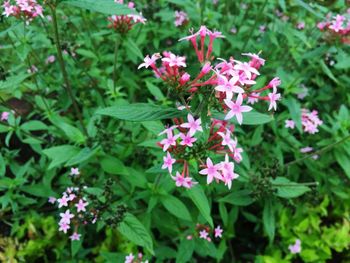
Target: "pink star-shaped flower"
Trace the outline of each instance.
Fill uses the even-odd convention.
[[[69,199],[68,199],[66,194],[64,193],[61,199],[60,197],[57,201],[58,203],[58,207],[61,208],[63,206],[68,206],[68,203]]]
[[[69,237],[72,241],[76,240],[80,240],[81,234],[79,234],[76,232],[75,232]]]
[[[70,224],[70,221],[73,217],[74,219],[74,214],[71,214],[69,209],[67,209],[65,213],[60,213],[61,218],[60,222],[63,223]]]
[[[215,238],[219,237],[220,239],[222,237],[223,229],[222,230],[219,224],[214,230],[214,234]]]
[[[160,142],[163,146],[163,151],[167,151],[167,150],[170,146],[174,146],[176,145],[176,141],[179,136],[177,133],[177,135],[173,135],[172,131],[168,131],[170,132],[167,132],[167,138],[164,139]]]
[[[260,75],[260,73],[255,68],[251,66],[246,62],[235,61],[238,63],[234,66],[234,69],[243,71],[249,80],[251,77],[252,73],[256,75]]]
[[[71,168],[71,170],[70,175],[74,176],[75,175],[79,175],[80,173],[79,168]]]
[[[235,147],[236,147],[236,141],[231,138],[231,133],[227,128],[226,133],[220,132],[217,133],[218,135],[222,137],[222,142],[220,143],[224,146],[228,146],[231,152],[233,152]]]
[[[2,121],[7,121],[9,117],[10,113],[8,112],[2,112],[0,119]]]
[[[164,169],[168,169],[169,173],[173,172],[172,171],[172,166],[176,161],[176,159],[173,159],[170,154],[171,153],[167,152],[167,156],[164,156],[163,158],[163,162],[164,160],[162,167],[160,168]]]
[[[224,100],[225,104],[229,107],[230,110],[225,117],[225,121],[226,120],[230,119],[235,116],[239,124],[242,124],[243,119],[242,112],[248,112],[252,110],[252,107],[244,105],[245,106],[242,106],[243,98],[242,94],[239,94],[238,93],[236,102],[226,99]]]
[[[288,248],[292,254],[296,254],[301,252],[301,242],[298,238],[295,243],[295,244],[289,246]]]
[[[182,145],[189,146],[187,147],[192,147],[194,142],[197,140],[196,138],[192,137],[191,136],[188,132],[187,134],[180,133],[180,138],[183,140],[179,143]]]
[[[203,239],[207,239],[208,237],[208,232],[205,230],[203,230],[199,232],[200,237],[199,235],[199,237]]]
[[[135,258],[131,252],[127,257],[126,255],[125,262],[123,263],[133,263],[133,261]]]
[[[276,101],[280,100],[281,96],[281,94],[275,92],[277,91],[275,89],[273,92],[268,94],[269,104],[269,109],[268,107],[269,112],[272,108],[275,110],[277,109],[277,105]]]
[[[210,184],[213,180],[215,178],[222,180],[222,176],[219,172],[220,167],[221,168],[220,164],[218,164],[214,165],[210,158],[208,157],[206,161],[206,166],[208,167],[198,172],[203,175],[207,175],[207,184]]]
[[[226,98],[231,99],[233,95],[233,93],[243,93],[244,91],[242,88],[236,85],[235,85],[239,79],[239,77],[238,76],[234,76],[229,80],[224,76],[223,75],[219,75],[218,78],[218,83],[219,85],[215,87],[215,90],[222,92],[225,92],[226,96]]]
[[[52,204],[54,204],[55,203],[57,199],[54,197],[49,197],[48,202]]]
[[[80,211],[85,212],[86,210],[85,206],[86,207],[89,203],[88,202],[84,202],[83,198],[82,200],[81,198],[78,203],[74,205],[77,207],[77,212],[82,212]]]
[[[162,61],[168,63],[169,66],[172,67],[176,66],[177,67],[186,67],[185,59],[187,58],[183,57],[174,55],[176,54],[171,53],[170,52],[169,57],[166,57],[162,58]]]
[[[62,222],[60,222],[59,225],[59,231],[61,231],[65,233],[67,233],[67,230],[70,229],[70,225],[66,223]]]
[[[184,128],[189,128],[189,133],[192,137],[196,132],[196,131],[200,131],[202,132],[203,130],[201,126],[201,120],[199,117],[196,121],[190,113],[187,117],[188,121],[189,122],[181,124],[180,126]]]
[[[285,120],[285,127],[288,128],[294,129],[295,127],[295,122],[292,120]]]
[[[150,58],[148,54],[144,59],[144,63],[143,63],[138,66],[138,70],[139,69],[143,67],[148,68],[150,66],[154,65],[156,61],[157,60],[161,57],[159,53],[155,53],[157,54],[153,54]]]

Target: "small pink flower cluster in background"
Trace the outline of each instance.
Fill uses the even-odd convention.
[[[287,248],[290,250],[291,254],[296,254],[301,252],[301,242],[298,238],[295,242],[296,243],[291,245]]]
[[[133,14],[130,14],[126,15],[113,15],[107,18],[112,23],[108,25],[109,28],[113,28],[114,29],[118,32],[124,34],[131,30],[134,25],[140,23],[145,24],[146,20],[142,15],[142,14],[137,15]],[[135,5],[135,3],[133,2],[129,2],[128,5],[129,8],[134,9]],[[120,4],[124,4],[124,0],[115,0],[116,3]]]
[[[196,119],[189,113],[187,117],[187,122],[182,122],[174,118],[175,125],[166,129],[158,135],[166,135],[166,139],[165,137],[159,144],[167,154],[163,158],[163,162],[162,169],[167,169],[178,187],[190,188],[197,184],[189,175],[189,161],[193,159],[200,162],[200,166],[204,168],[199,173],[207,176],[207,184],[211,184],[214,179],[218,182],[222,181],[230,190],[233,180],[240,176],[234,172],[234,163],[229,160],[229,156],[238,163],[242,160],[241,154],[244,150],[238,147],[236,138],[232,140],[232,133],[234,129],[233,125],[227,124],[229,122],[212,119],[209,137],[205,143],[194,136],[197,132],[202,132],[201,119]],[[209,156],[209,151],[219,155],[225,155],[225,160],[216,164],[208,157],[206,159],[206,164],[201,158],[201,156]],[[173,166],[176,163],[182,164],[183,168],[181,173],[177,171],[175,176],[172,176]]]
[[[296,26],[298,28],[296,29],[303,30],[305,27],[305,22],[301,21],[302,22],[298,22]]]
[[[10,113],[11,112],[2,112],[1,115],[0,120],[3,121],[8,121],[8,120]]]
[[[64,193],[63,191],[61,198],[50,197],[49,202],[53,204],[57,204],[59,208],[65,209],[64,213],[60,213],[61,218],[58,224],[59,226],[59,230],[66,234],[68,230],[72,228],[73,232],[69,239],[73,240],[79,240],[81,236],[78,232],[79,225],[84,225],[88,224],[88,218],[92,218],[91,223],[94,224],[97,219],[97,214],[88,210],[87,207],[89,204],[85,197],[83,197],[82,193],[78,187],[68,187]]]
[[[5,17],[13,16],[17,18],[23,18],[28,22],[32,21],[35,17],[39,16],[43,17],[43,10],[42,5],[38,4],[36,0],[15,0],[16,4],[15,5],[11,5],[10,0],[4,2],[3,6],[4,10],[3,15],[7,16]]]
[[[301,120],[304,132],[306,132],[310,134],[314,134],[318,132],[318,126],[322,124],[324,122],[318,118],[318,111],[314,110],[310,112],[310,111],[306,109],[302,109],[302,113]],[[292,120],[286,120],[285,123],[285,127],[288,128],[294,129],[295,127],[295,122]]]
[[[330,19],[330,15],[327,16],[328,19],[326,21],[320,22],[316,26],[322,31],[326,31],[330,33],[335,36],[339,36],[340,37],[342,42],[350,44],[350,41],[348,37],[350,34],[350,21],[349,14],[343,14],[345,15],[336,14],[338,15],[334,16]]]
[[[196,233],[193,235],[189,235],[186,237],[188,240],[192,240],[193,238],[197,236],[201,239],[203,239],[209,242],[213,241],[212,240],[211,236],[210,238],[210,234],[211,230],[210,227],[205,225],[197,224],[196,227]],[[223,229],[222,229],[219,224],[213,231],[214,238],[222,238]]]
[[[125,257],[125,259],[124,263],[146,263],[150,262],[148,260],[142,261],[143,259],[143,255],[142,253],[138,253],[137,257],[135,257],[131,252],[129,255]]]
[[[189,21],[189,19],[187,13],[183,11],[175,11],[175,19],[174,23],[176,27],[178,27],[186,25]]]

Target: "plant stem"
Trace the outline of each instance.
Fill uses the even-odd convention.
[[[57,52],[57,56],[61,70],[63,76],[65,89],[72,102],[73,106],[74,109],[81,125],[84,133],[86,137],[89,137],[83,121],[82,115],[74,97],[73,93],[69,80],[67,72],[65,66],[62,53],[60,41],[59,37],[57,20],[56,11],[56,7],[50,4],[49,6],[51,10],[52,14],[52,18],[54,30],[54,36]]]
[[[331,149],[339,144],[343,143],[344,142],[349,139],[350,139],[350,134],[342,139],[334,143],[328,145],[324,147],[319,150],[309,154],[303,157],[290,162],[285,164],[284,167],[287,167],[291,165],[295,164],[312,157],[315,155],[319,155]]]
[[[113,86],[114,90],[116,87],[116,83],[117,73],[116,74],[117,69],[117,65],[118,53],[119,47],[121,43],[121,42],[117,36],[115,43],[114,56],[113,73]]]
[[[249,33],[248,37],[243,46],[242,50],[244,51],[251,37],[252,36],[255,29],[257,25],[259,16],[257,17],[256,17],[253,27],[252,27],[250,32]],[[259,13],[260,15],[264,13],[263,12],[267,3],[267,0],[265,0],[265,1],[260,10],[259,9]]]

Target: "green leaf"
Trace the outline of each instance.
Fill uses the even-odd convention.
[[[135,104],[115,106],[102,109],[97,111],[97,114],[110,116],[119,119],[130,121],[134,121],[139,122],[165,119],[183,116],[186,114],[174,108],[163,107],[151,104],[141,103],[135,103]]]
[[[233,204],[231,205],[243,206],[247,206],[253,203],[254,201],[254,200],[250,195],[250,191],[246,190],[239,190],[241,191],[236,191],[231,193],[224,197],[219,199],[219,202],[223,202]]]
[[[126,47],[127,51],[131,52],[133,54],[142,60],[144,59],[144,57],[141,51],[137,45],[132,39],[133,38],[127,38],[125,42]]]
[[[243,120],[242,124],[245,125],[257,125],[264,124],[270,122],[274,119],[273,116],[274,115],[263,114],[253,110],[252,111],[243,113]],[[215,112],[213,114],[213,117],[217,119],[224,120],[226,114]],[[238,123],[235,117],[231,119],[228,121],[236,124],[238,124]]]
[[[58,146],[43,150],[43,153],[47,156],[52,160],[48,168],[49,169],[51,169],[60,165],[67,162],[69,160],[79,152],[79,148],[71,145],[60,145],[62,146]]]
[[[321,68],[326,75],[336,83],[338,84],[338,80],[336,78],[333,74],[331,70],[329,68],[324,62],[323,60],[318,61],[320,62]]]
[[[265,202],[264,208],[263,211],[263,221],[264,229],[269,238],[270,243],[272,243],[274,239],[275,233],[275,222],[274,207],[271,199],[267,199]]]
[[[275,193],[275,195],[280,197],[289,199],[290,198],[295,198],[302,195],[307,192],[310,191],[310,188],[304,185],[299,184],[294,182],[292,182],[286,178],[282,177],[278,177],[273,180],[272,181],[272,185],[277,189],[277,193]]]
[[[345,173],[348,178],[350,179],[350,157],[343,149],[339,148],[338,148],[334,150],[334,152],[335,158],[339,165],[341,166]]]
[[[12,92],[27,78],[31,75],[30,74],[26,74],[22,73],[14,76],[7,77],[6,80],[2,81],[0,81],[0,90],[3,89],[11,89]]]
[[[97,58],[96,54],[89,50],[83,49],[79,48],[81,49],[77,49],[76,52],[77,53],[82,56],[88,58],[92,59],[96,59],[97,61],[98,57]]]
[[[312,8],[311,9],[310,5],[301,0],[295,0],[295,1],[298,5],[302,7],[311,13],[319,18],[323,18],[325,17],[321,14],[317,12]]]
[[[66,164],[66,166],[70,166],[81,163],[89,159],[95,155],[95,154],[98,150],[97,148],[95,149],[91,149],[87,147],[85,148],[84,148],[75,156],[70,159]]]
[[[290,115],[292,119],[295,123],[300,133],[302,132],[301,115],[301,110],[300,103],[295,99],[290,97],[283,100],[283,102],[287,107],[290,113]]]
[[[210,207],[209,202],[201,186],[200,185],[196,185],[196,186],[188,190],[187,191],[188,195],[190,198],[192,200],[199,210],[201,214],[204,218],[210,225],[212,228],[213,226],[213,222],[210,211]]]
[[[73,258],[82,247],[83,240],[83,236],[80,236],[82,237],[78,240],[72,240],[71,243],[71,254]]]
[[[3,177],[5,175],[6,171],[6,164],[4,159],[0,151],[0,177]]]
[[[77,143],[84,143],[85,139],[85,138],[82,132],[77,128],[71,125],[64,122],[61,122],[59,126],[58,126],[66,135],[72,142]]]
[[[48,129],[48,126],[42,122],[37,120],[31,120],[33,121],[29,121],[21,125],[21,129],[28,131],[46,130]]]
[[[151,236],[139,220],[133,215],[129,213],[128,212],[125,216],[124,220],[120,224],[118,228],[119,232],[122,234],[131,241],[137,245],[141,246],[145,248],[152,254],[154,254],[153,248],[153,244]]]
[[[178,251],[176,257],[176,263],[184,263],[189,262],[192,257],[195,243],[194,240],[189,240],[186,239],[182,240],[179,246]]]
[[[52,189],[42,184],[37,184],[33,185],[27,185],[20,188],[20,190],[27,193],[35,196],[48,198],[48,197],[57,195],[56,194],[56,193],[52,191]]]
[[[148,81],[146,81],[146,85],[151,94],[158,100],[164,100],[165,97],[164,96],[160,89],[152,83]]]
[[[175,197],[170,195],[166,195],[168,196],[163,196],[160,198],[161,202],[166,209],[172,214],[181,219],[189,221],[193,221],[192,220],[191,216],[187,208],[182,201]]]
[[[120,3],[115,3],[114,0],[98,0],[98,2],[94,0],[65,0],[60,3],[65,4],[81,8],[90,10],[91,11],[97,12],[109,15],[120,15],[135,14],[136,12],[132,9],[128,8],[126,5],[118,4]]]

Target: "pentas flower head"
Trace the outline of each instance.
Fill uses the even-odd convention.
[[[318,115],[318,111],[314,110],[310,112],[308,109],[302,109],[302,114],[301,119],[302,125],[304,132],[306,132],[310,134],[314,134],[318,132],[318,126],[322,125],[323,123],[323,121],[319,119]]]
[[[135,25],[139,23],[145,24],[146,20],[142,15],[141,13],[139,14],[117,15],[113,15],[107,18],[110,23],[108,26],[109,28],[113,28],[113,29],[121,34],[125,34],[131,30],[134,26]],[[135,10],[135,6],[134,2],[129,2],[127,6],[131,9]],[[124,1],[114,1],[119,4],[124,4]]]
[[[143,261],[143,255],[142,253],[138,253],[136,258],[136,256],[135,256],[131,253],[125,257],[125,259],[124,263],[148,263],[149,261],[147,260]]]
[[[183,165],[182,173],[176,170],[176,175],[170,177],[174,180],[177,187],[191,188],[197,183],[189,176],[190,170],[189,160],[197,158],[200,155],[205,155],[212,151],[218,155],[226,154],[225,161],[215,164],[210,157],[207,157],[206,164],[203,163],[199,166],[203,167],[198,174],[207,175],[207,185],[214,181],[218,182],[222,182],[230,188],[234,179],[238,178],[238,174],[234,173],[234,163],[229,160],[230,156],[234,160],[238,162],[242,159],[241,155],[242,149],[237,147],[237,139],[231,139],[233,126],[224,121],[212,120],[209,138],[204,141],[202,136],[196,137],[198,131],[202,131],[201,123],[200,119],[196,119],[190,114],[188,114],[188,122],[182,123],[177,119],[174,120],[176,125],[167,128],[159,134],[162,136],[166,135],[168,137],[160,141],[159,146],[166,149],[166,156],[163,157],[163,162],[162,169],[168,169],[169,173],[172,174],[173,168],[177,163]],[[169,144],[169,136],[173,140]],[[193,129],[193,135],[190,134],[191,129]]]
[[[186,25],[188,22],[189,21],[187,13],[183,11],[175,11],[175,19],[174,23],[176,27],[180,27]]]
[[[338,14],[334,16],[327,16],[327,20],[318,23],[317,26],[321,31],[325,31],[328,33],[324,36],[330,40],[339,38],[342,42],[346,44],[350,44],[350,17],[348,13],[344,14]]]
[[[186,237],[187,240],[192,240],[195,238],[201,239],[205,240],[209,242],[212,242],[212,237],[214,236],[215,239],[222,238],[223,228],[222,230],[219,224],[216,228],[212,229],[209,226],[200,224],[196,224],[195,231],[190,234],[189,233]]]
[[[4,2],[2,6],[4,9],[3,15],[7,16],[5,17],[13,16],[17,18],[23,18],[27,23],[31,22],[34,18],[39,16],[43,17],[43,10],[42,5],[38,4],[36,0],[16,0],[14,5],[12,5],[10,0]]]

